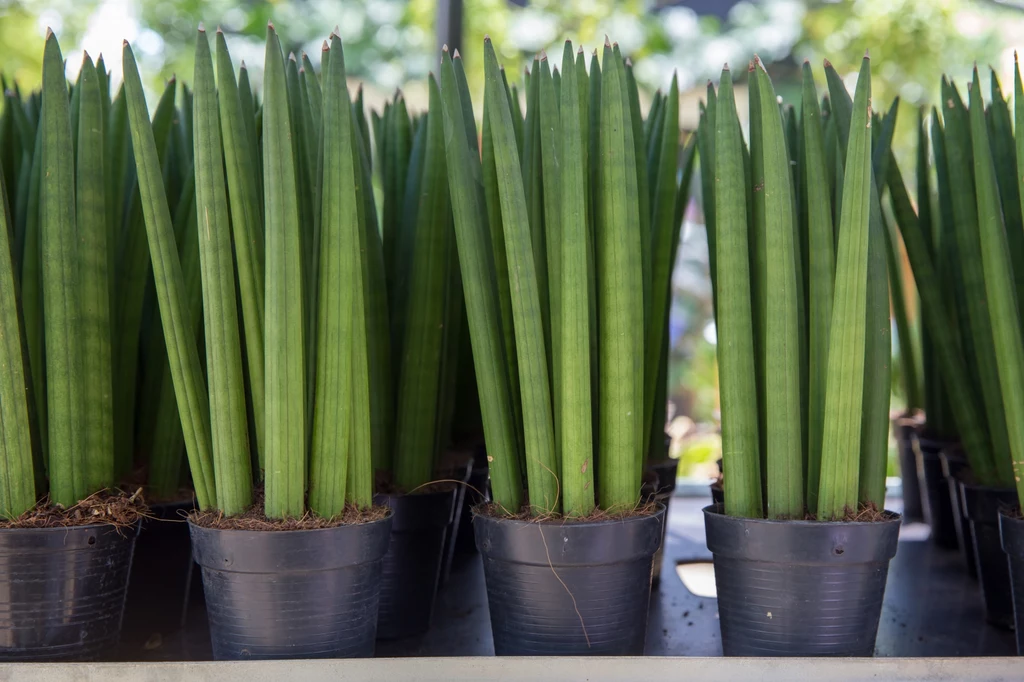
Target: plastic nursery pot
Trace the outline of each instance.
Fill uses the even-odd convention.
[[[481,445],[475,449],[472,467],[461,510],[461,518],[458,524],[455,551],[457,555],[475,554],[476,550],[472,520],[472,511],[473,507],[490,501],[489,478],[489,469],[485,447]]]
[[[963,506],[963,499],[960,483],[969,472],[967,461],[962,452],[954,448],[949,448],[940,452],[940,460],[948,486],[959,550],[966,566],[968,575],[977,580],[977,571],[974,553],[973,530],[970,523],[964,519]]]
[[[448,478],[460,482],[454,492],[455,496],[453,510],[445,535],[445,543],[439,584],[445,584],[450,574],[456,551],[456,545],[461,524],[463,520],[463,512],[467,493],[467,489],[474,466],[473,458],[467,455],[467,459],[457,468],[441,478]]]
[[[312,530],[269,531],[206,528],[189,522],[194,558],[202,570],[213,653],[215,660],[368,657],[373,656],[382,561],[388,545],[392,519],[390,514],[376,521]]]
[[[190,576],[193,566],[189,529],[184,515],[195,509],[194,500],[185,502],[151,504],[149,508],[149,516],[142,520],[131,569],[124,615],[124,641],[134,649],[146,644],[159,645],[160,639],[182,629],[189,598]]]
[[[901,516],[891,513],[885,521],[867,522],[782,521],[728,517],[717,506],[704,508],[707,544],[713,555],[723,649],[726,656],[869,656],[873,654],[890,560],[896,553]]]
[[[1015,630],[1018,655],[1024,655],[1024,520],[1001,511],[999,515],[999,521],[1002,547],[1008,558],[1014,612],[1016,625]]]
[[[456,492],[454,487],[445,491],[402,495],[375,495],[375,503],[391,507],[393,514],[390,545],[383,563],[379,617],[377,627],[377,639],[397,639],[421,634],[429,629],[444,556],[446,532],[454,512]]]
[[[96,659],[116,648],[120,637],[128,580],[139,525],[119,527],[98,524],[77,527],[0,529],[0,661],[79,661]]]
[[[601,521],[575,521],[535,522],[494,517],[475,508],[473,526],[484,569],[495,654],[501,656],[643,655],[644,651],[653,558],[661,542],[665,511],[661,505],[654,514]]]
[[[917,471],[917,460],[913,445],[917,421],[909,416],[902,415],[892,420],[893,431],[897,445],[900,469],[903,501],[903,515],[904,522],[923,522],[925,518],[922,503],[921,491]]]
[[[652,585],[658,585],[660,581],[661,567],[669,516],[669,507],[676,485],[676,479],[678,468],[678,459],[668,459],[656,462],[647,462],[647,471],[652,474],[656,482],[652,494],[646,499],[662,504],[666,509],[663,517],[662,540],[654,556],[652,579]]]
[[[916,440],[919,455],[918,472],[921,498],[926,520],[930,526],[932,542],[938,546],[949,549],[957,549],[958,545],[952,506],[948,484],[942,470],[940,452],[951,444],[947,442],[932,439],[919,435]]]
[[[987,623],[1011,630],[1014,626],[1009,569],[1007,559],[1001,547],[999,520],[999,511],[1017,506],[1016,490],[969,485],[961,483],[965,515],[971,526],[974,537],[974,556],[985,607]]]

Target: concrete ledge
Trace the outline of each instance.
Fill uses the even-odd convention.
[[[449,682],[512,681],[536,682],[652,680],[686,680],[690,682],[722,682],[751,679],[760,682],[791,682],[802,679],[825,680],[832,682],[863,682],[883,680],[890,682],[929,682],[951,680],[967,682],[1009,682],[1023,679],[1021,658],[811,659],[680,658],[655,657],[633,658],[464,658],[410,658],[354,660],[162,663],[32,664],[0,664],[0,682],[55,682],[65,680],[80,682],[159,682],[183,680],[194,682],[279,682],[286,679],[296,682],[399,682],[406,680]]]

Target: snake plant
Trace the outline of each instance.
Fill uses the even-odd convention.
[[[639,498],[642,467],[664,425],[664,412],[656,407],[667,370],[669,280],[692,171],[693,143],[681,152],[677,84],[644,119],[629,63],[610,42],[590,60],[566,42],[558,69],[542,54],[527,73],[525,118],[488,39],[484,45],[486,81],[480,146],[459,55],[443,54],[440,85],[448,179],[460,267],[495,502],[507,513],[518,513],[524,504],[532,514],[585,517],[597,507],[615,512],[633,509]]]
[[[64,73],[64,61],[56,36],[47,31],[41,93],[23,97],[16,90],[6,92],[1,128],[5,131],[0,176],[0,328],[4,329],[0,363],[5,369],[0,380],[0,516],[13,519],[32,507],[47,492],[51,503],[67,508],[117,482],[114,451],[115,377],[112,351],[114,335],[112,237],[107,213],[108,151],[105,138],[108,109],[106,68],[85,55],[81,72],[70,93]]]
[[[372,504],[372,462],[382,442],[382,423],[371,405],[385,379],[374,363],[387,339],[381,339],[379,301],[383,292],[382,254],[367,164],[370,152],[347,89],[342,44],[335,34],[323,48],[320,81],[308,57],[285,59],[274,26],[268,27],[262,104],[255,104],[244,65],[236,74],[224,37],[218,33],[214,55],[204,30],[198,31],[190,129],[195,170],[194,220],[188,221],[197,238],[198,266],[178,244],[138,70],[130,45],[124,48],[125,101],[171,381],[199,506],[234,516],[252,506],[254,486],[264,484],[264,514],[269,518],[299,518],[309,510],[321,517],[336,517],[349,503],[363,508]],[[200,281],[204,350],[197,343],[198,317],[192,307],[196,280]]]
[[[990,80],[991,98],[986,106],[979,73],[975,68],[966,104],[954,82],[943,77],[943,108],[932,111],[930,129],[939,208],[936,216],[929,205],[929,168],[924,123],[920,126],[917,180],[920,195],[916,212],[908,195],[901,172],[891,161],[888,182],[895,215],[902,233],[921,298],[922,318],[927,327],[926,386],[927,426],[933,434],[960,436],[974,479],[981,485],[1016,489],[1023,500],[1024,436],[1021,426],[1024,410],[1021,385],[1024,360],[1019,304],[1021,275],[1024,270],[1024,239],[1021,235],[1021,137],[1014,134],[1009,105],[993,72]],[[1015,75],[1013,120],[1018,128],[1024,121],[1024,91],[1018,67]]]
[[[877,188],[879,170],[873,166],[869,60],[864,58],[853,99],[827,63],[831,108],[822,111],[809,65],[804,65],[800,115],[779,105],[770,78],[757,59],[750,68],[750,145],[743,143],[730,72],[726,67],[717,94],[710,89],[698,133],[712,260],[720,380],[726,513],[735,516],[798,519],[809,513],[822,520],[840,519],[866,504],[883,504],[888,402],[888,293],[883,226]],[[888,159],[888,138],[877,142],[876,155]]]
[[[925,359],[926,426],[931,434],[961,440],[975,480],[982,485],[1018,488],[1019,496],[1024,494],[1019,480],[1024,452],[1020,421],[1024,414],[1020,392],[1022,348],[1018,285],[1024,262],[1021,228],[1019,136],[1013,134],[1009,105],[993,73],[991,80],[991,100],[985,105],[979,73],[976,68],[967,103],[953,81],[942,78],[943,108],[931,112],[931,127],[920,121],[918,165],[919,201],[915,211],[894,158],[888,165],[888,186],[893,209],[921,297]],[[937,211],[932,210],[928,140],[930,133],[937,187]],[[1017,124],[1024,120],[1019,72],[1015,80],[1015,113]]]

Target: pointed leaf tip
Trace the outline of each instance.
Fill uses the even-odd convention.
[[[205,26],[203,22],[199,22],[198,27],[198,32],[201,33],[205,33]]]
[[[458,48],[457,47],[454,51],[453,59],[457,59],[456,60],[461,58]]]
[[[217,30],[216,28],[216,33],[218,36],[222,36],[224,33],[221,26],[218,25]]]
[[[827,58],[823,60],[823,64],[824,68],[829,69],[827,68],[832,68],[832,64]]]
[[[442,48],[442,52],[444,53],[448,53],[449,51],[448,45],[446,44],[444,44]]]
[[[609,38],[606,33],[605,38],[605,46],[610,48],[611,46],[611,44]]]
[[[545,62],[549,59],[546,53],[546,50],[542,50],[540,56],[540,61]]]
[[[324,52],[328,52],[330,48],[328,43],[327,40],[324,40],[322,46],[322,51]]]
[[[49,40],[54,34],[51,28],[47,27],[45,38],[47,40]]]

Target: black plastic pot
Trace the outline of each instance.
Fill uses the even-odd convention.
[[[678,466],[678,459],[670,459],[657,462],[648,462],[647,470],[656,482],[650,495],[647,499],[661,504],[666,508],[663,516],[662,533],[662,540],[654,556],[652,579],[652,585],[656,587],[660,582],[661,567],[669,516],[669,507],[676,485]]]
[[[175,503],[151,504],[148,516],[142,521],[133,559],[124,614],[123,642],[133,651],[149,642],[159,645],[159,640],[182,629],[189,600],[190,576],[193,566],[189,529],[185,515],[196,507],[193,501]]]
[[[1015,618],[1015,630],[1018,655],[1024,655],[1024,520],[1000,511],[999,519],[1002,547],[1008,558],[1008,561]]]
[[[710,506],[704,509],[708,549],[713,553],[723,650],[726,656],[869,656],[873,654],[889,564],[896,552],[900,522],[900,515],[892,514],[889,520],[874,522],[779,521],[728,517],[718,507]]]
[[[460,528],[462,522],[467,490],[474,465],[473,459],[469,457],[459,468],[451,472],[446,477],[460,482],[454,492],[455,496],[453,512],[445,534],[445,545],[440,578],[440,584],[445,584],[450,574],[456,551],[456,545]]]
[[[917,460],[913,445],[915,435],[916,423],[911,417],[901,416],[892,420],[893,431],[897,445],[900,469],[903,503],[903,522],[923,522],[925,518],[922,503],[921,490],[917,473]]]
[[[999,523],[1000,510],[1012,508],[1017,505],[1016,490],[960,484],[964,498],[964,512],[971,525],[974,537],[974,553],[981,590],[984,598],[987,622],[998,627],[1013,629],[1014,623],[1008,562],[1001,546]]]
[[[316,530],[264,531],[210,529],[189,523],[195,561],[202,567],[203,579],[214,659],[223,660],[367,657],[373,656],[382,560],[388,547],[392,519],[390,515],[377,521]]]
[[[442,492],[422,493],[407,495],[375,495],[375,503],[391,507],[393,514],[390,545],[384,558],[381,585],[380,607],[377,628],[377,639],[396,639],[420,634],[429,629],[444,556],[446,532],[453,515],[456,492],[454,488]]]
[[[963,510],[963,496],[961,490],[961,483],[969,472],[967,461],[960,450],[947,449],[940,452],[940,459],[949,490],[950,500],[953,513],[954,526],[957,535],[958,547],[970,577],[977,579],[977,571],[974,553],[973,530],[970,523],[965,520]]]
[[[35,529],[0,529],[0,661],[76,661],[93,660],[116,649],[120,638],[126,593],[138,526],[118,528],[108,525]]]
[[[952,507],[948,484],[943,473],[940,454],[943,449],[952,444],[918,435],[916,441],[918,448],[918,473],[922,503],[926,520],[931,528],[931,541],[938,546],[949,549],[958,549],[958,544]]]
[[[652,515],[597,522],[564,521],[544,523],[497,518],[475,511],[473,523],[477,544],[483,560],[495,654],[501,656],[594,655],[641,656],[644,652],[653,557],[660,544],[665,509],[661,507]]]
[[[455,553],[459,555],[476,554],[476,547],[472,522],[472,510],[475,506],[491,501],[489,482],[489,469],[485,447],[481,446],[475,450],[473,463],[462,507],[461,518],[458,524]]]

